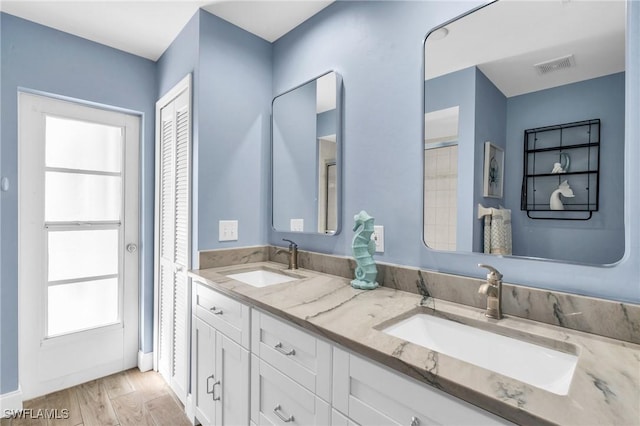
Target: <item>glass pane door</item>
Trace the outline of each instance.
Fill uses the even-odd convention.
[[[46,308],[47,338],[120,322],[122,301],[121,230],[123,183],[122,169],[123,149],[123,128],[63,118],[47,116],[45,122],[45,163],[44,172],[45,194],[45,226],[48,264],[47,271]]]

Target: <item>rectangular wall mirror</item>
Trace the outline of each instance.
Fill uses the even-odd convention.
[[[342,80],[339,74],[332,71],[311,80],[274,98],[272,106],[272,225],[275,231],[290,232],[317,233],[327,235],[334,235],[340,231],[341,170],[342,132],[341,126]]]
[[[509,255],[599,265],[613,264],[624,256],[625,46],[626,6],[624,1],[522,1],[500,0],[487,5],[431,31],[424,42],[424,241],[431,249]],[[485,165],[485,146],[491,146],[502,157]],[[581,122],[599,123],[597,127],[575,124]],[[551,126],[559,131],[535,132]],[[503,239],[511,233],[508,247]]]

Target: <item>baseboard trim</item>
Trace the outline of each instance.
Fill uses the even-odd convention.
[[[13,412],[17,411],[22,410],[23,406],[22,391],[19,386],[18,389],[14,391],[3,394],[0,394],[0,418],[9,417]]]
[[[153,369],[153,358],[154,360],[153,352],[144,353],[140,350],[138,353],[138,367],[141,372],[144,372],[149,371]]]

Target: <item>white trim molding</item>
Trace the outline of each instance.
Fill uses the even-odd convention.
[[[0,418],[9,417],[13,413],[22,410],[23,406],[22,391],[19,386],[18,389],[14,391],[3,394],[0,394]]]
[[[154,352],[143,353],[142,351],[138,351],[138,361],[137,365],[139,370],[142,372],[151,371],[154,367]]]

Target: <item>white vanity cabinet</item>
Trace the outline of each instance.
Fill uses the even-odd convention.
[[[338,415],[334,416],[343,423],[351,421],[361,425],[396,425],[415,426],[438,425],[501,425],[512,424],[508,421],[436,389],[419,383],[411,379],[335,347],[333,353],[334,366],[333,373],[333,407],[346,416],[346,420]]]
[[[194,314],[192,328],[192,389],[195,417],[202,425],[240,425],[249,423],[249,394],[250,384],[249,379],[250,357],[248,348],[249,340],[250,308],[197,282],[194,289]]]
[[[341,349],[294,324],[249,307],[194,280],[193,298],[191,399],[196,420],[205,425],[327,425],[346,426],[369,425],[503,425],[511,423],[462,400],[366,359]]]

